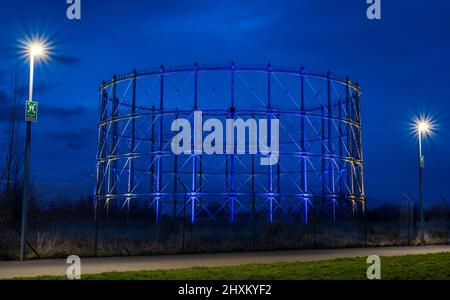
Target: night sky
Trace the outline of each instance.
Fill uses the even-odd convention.
[[[7,124],[11,102],[11,71],[18,70],[26,91],[28,79],[27,61],[22,58],[18,47],[19,41],[31,36],[42,36],[52,42],[53,59],[37,65],[35,98],[40,102],[40,121],[33,127],[32,168],[34,176],[48,180],[78,182],[91,185],[96,153],[98,89],[100,82],[111,78],[112,74],[129,73],[133,68],[142,69],[164,65],[185,65],[197,61],[201,63],[228,63],[233,60],[245,64],[267,64],[270,60],[274,65],[303,66],[311,70],[331,70],[336,74],[350,77],[362,85],[363,142],[366,190],[370,205],[380,201],[400,201],[403,191],[417,201],[417,141],[411,129],[413,119],[421,115],[431,116],[434,123],[434,134],[425,141],[424,149],[426,157],[425,182],[425,200],[438,202],[440,193],[450,198],[448,190],[450,165],[448,157],[450,142],[448,133],[450,101],[450,2],[445,0],[413,1],[382,0],[382,20],[371,21],[366,18],[366,1],[301,0],[289,1],[188,1],[184,0],[144,1],[130,0],[82,1],[82,21],[71,21],[66,18],[66,0],[17,0],[0,2],[0,102],[1,156],[0,167],[4,164],[4,150],[7,140]],[[19,132],[24,135],[25,128],[23,122]]]

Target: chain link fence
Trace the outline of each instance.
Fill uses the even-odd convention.
[[[311,202],[308,223],[304,223],[306,219],[295,211],[275,211],[273,223],[269,224],[266,213],[262,211],[238,215],[232,224],[226,215],[218,215],[212,220],[200,215],[195,223],[191,223],[189,216],[189,207],[186,202],[180,204],[173,216],[164,216],[156,225],[154,208],[146,201],[132,201],[128,203],[111,201],[107,206],[100,202],[97,217],[92,185],[45,182],[33,182],[28,212],[27,245],[27,259],[66,257],[70,255],[78,255],[82,257],[103,256],[126,256],[160,254],[191,253],[262,250],[326,248],[420,245],[418,204],[410,200],[396,201],[396,205],[384,205],[367,211],[365,216],[352,214],[351,208],[339,207],[335,216],[331,216],[329,208],[319,201]],[[0,181],[0,260],[14,260],[19,258],[20,246],[22,185],[9,184]],[[441,201],[427,202],[425,213],[425,238],[427,244],[447,244],[449,240],[449,222],[450,212],[448,204],[443,197]]]

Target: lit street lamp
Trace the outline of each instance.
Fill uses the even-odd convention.
[[[27,212],[30,193],[29,177],[30,175],[30,154],[31,132],[31,124],[37,119],[37,104],[33,100],[33,87],[34,77],[35,59],[46,57],[47,51],[46,46],[40,42],[31,42],[27,47],[27,54],[29,57],[30,67],[29,90],[29,96],[26,105],[26,139],[25,158],[24,177],[23,188],[22,211],[21,238],[21,247],[20,260],[23,261],[26,259],[26,248],[27,216]],[[30,118],[34,117],[34,121]]]
[[[430,129],[430,122],[422,120],[417,123],[418,138],[419,156],[419,181],[420,203],[420,235],[421,245],[423,246],[425,245],[424,228],[424,217],[423,196],[423,177],[424,161],[424,157],[422,151],[422,137],[428,133]]]

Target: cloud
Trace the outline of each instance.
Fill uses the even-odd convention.
[[[50,84],[46,83],[37,83],[39,84],[35,84],[33,88],[34,94],[34,95],[39,94],[41,95],[49,92],[59,86],[59,84],[54,83]],[[18,94],[20,97],[24,95],[28,95],[28,85],[26,84],[27,85],[23,85],[18,88]]]
[[[231,32],[239,33],[241,36],[250,33],[258,33],[270,27],[281,19],[287,13],[280,10],[272,10],[267,14],[263,8],[267,8],[267,3],[258,2],[259,8],[254,6],[250,3],[242,3],[239,10],[234,9],[235,4],[224,1],[220,1],[211,5],[210,1],[205,1],[198,10],[181,11],[176,14],[172,12],[165,14],[156,16],[151,20],[155,24],[152,28],[158,32],[177,33],[211,34],[229,36]]]
[[[47,134],[47,139],[53,142],[64,143],[66,147],[70,149],[77,150],[82,149],[85,145],[89,144],[91,140],[95,137],[95,131],[91,129],[84,129],[76,130],[72,130],[61,132],[56,132]]]
[[[76,105],[78,106],[69,107],[43,106],[40,111],[44,114],[45,114],[63,119],[74,117],[76,117],[82,115],[87,111],[86,107],[85,107],[81,105]]]
[[[79,64],[81,60],[79,57],[73,56],[55,55],[51,58],[55,60],[55,61],[65,65],[74,65]]]

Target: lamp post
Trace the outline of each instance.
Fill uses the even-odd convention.
[[[418,134],[418,138],[419,170],[419,184],[420,202],[419,207],[420,205],[420,235],[421,245],[423,246],[425,245],[424,228],[424,222],[423,187],[423,177],[424,161],[424,157],[422,151],[422,137],[429,131],[430,125],[427,121],[420,121],[417,125]]]
[[[20,260],[23,261],[26,259],[26,250],[27,216],[27,212],[30,193],[29,177],[30,175],[30,155],[31,133],[31,129],[32,121],[27,119],[26,126],[26,135],[25,158],[24,177],[23,188],[22,211],[21,237],[20,254]],[[35,60],[40,57],[44,56],[46,52],[45,46],[41,43],[34,42],[29,45],[27,50],[29,57],[30,66],[29,89],[29,96],[27,102],[27,106],[33,102],[33,88],[34,76]]]

